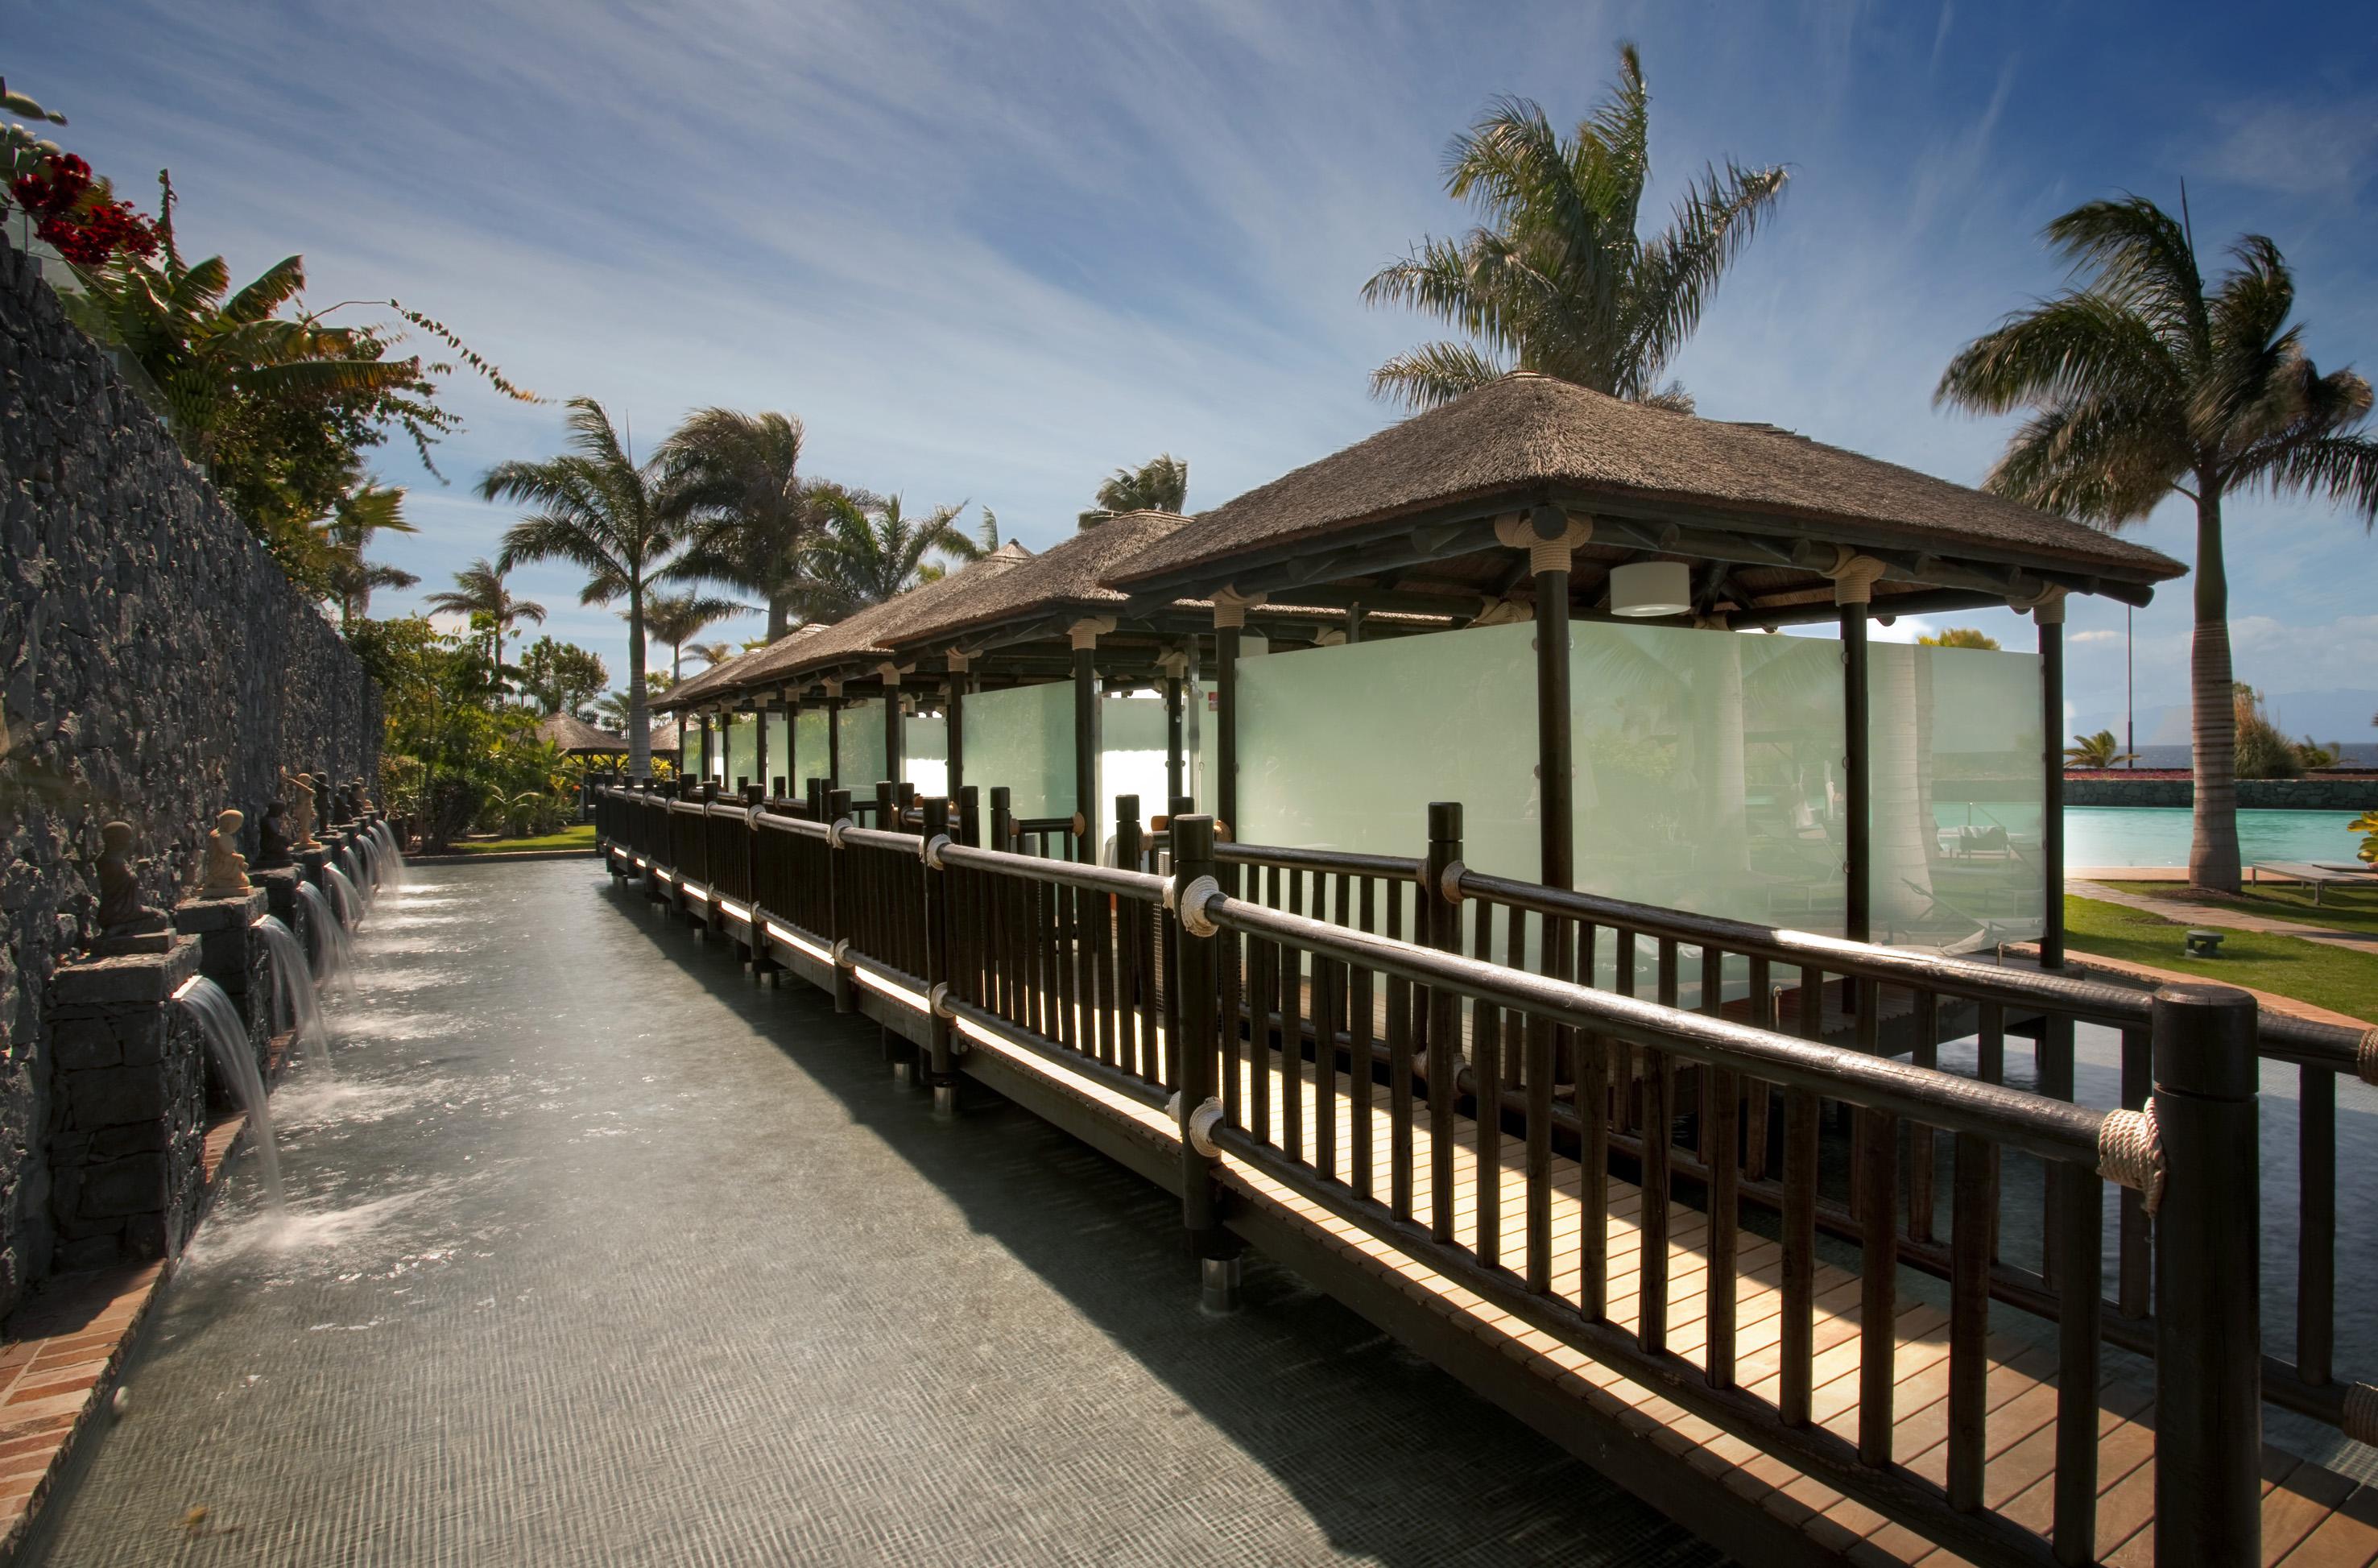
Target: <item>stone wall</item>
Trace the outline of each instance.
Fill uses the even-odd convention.
[[[2288,809],[2334,810],[2354,814],[2378,808],[2378,778],[2348,776],[2333,778],[2313,777],[2293,779],[2253,779],[2238,781],[2239,805],[2244,809]],[[2186,778],[2122,779],[2100,777],[2065,780],[2065,803],[2070,806],[2192,807],[2193,781]]]
[[[91,924],[100,824],[119,815],[138,827],[149,903],[169,910],[196,871],[214,813],[230,804],[248,812],[249,839],[282,768],[374,776],[380,727],[378,693],[336,631],[287,580],[94,346],[66,321],[55,297],[21,254],[0,246],[0,1314],[49,1267],[54,1237],[42,1143],[56,1064],[42,1024],[52,977]]]

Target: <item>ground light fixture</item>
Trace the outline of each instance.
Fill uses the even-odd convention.
[[[1653,561],[1634,562],[1616,567],[1611,573],[1611,612],[1621,617],[1650,619],[1685,614],[1691,609],[1689,570],[1685,562]]]

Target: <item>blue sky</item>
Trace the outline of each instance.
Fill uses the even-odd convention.
[[[1035,548],[1062,537],[1104,472],[1167,449],[1192,461],[1192,506],[1212,506],[1395,418],[1364,387],[1377,360],[1432,332],[1420,319],[1362,306],[1362,281],[1423,235],[1461,225],[1440,184],[1443,144],[1497,92],[1536,97],[1560,123],[1584,113],[1613,72],[1617,40],[1639,41],[1653,93],[1657,204],[1713,157],[1791,166],[1782,213],[1736,268],[1676,369],[1709,416],[1764,419],[1967,483],[1979,480],[2004,427],[1934,412],[1930,388],[1957,345],[2060,280],[2036,231],[2075,201],[2126,188],[2173,203],[2185,178],[2201,250],[2260,230],[2288,254],[2315,358],[2378,372],[2378,36],[2364,9],[2216,5],[1596,6],[1433,6],[1313,3],[671,4],[183,5],[6,0],[8,80],[73,117],[62,139],[140,198],[158,166],[174,169],[186,249],[223,253],[241,281],[293,250],[306,256],[314,303],[394,296],[445,320],[529,387],[604,400],[646,446],[691,406],[777,407],[805,420],[811,470],[927,503],[970,500]],[[2378,541],[2323,505],[2248,499],[2228,513],[2239,673],[2271,693],[2378,688]],[[494,543],[508,515],[470,499],[468,483],[492,461],[553,450],[559,409],[514,405],[458,377],[450,401],[470,427],[438,452],[448,487],[391,449],[382,476],[409,486],[419,534],[380,551],[434,585]],[[2120,722],[2124,644],[2119,606],[2076,609],[2070,686],[2075,723]],[[2189,614],[2183,585],[2136,618],[2138,707],[2182,701]],[[533,567],[515,585],[624,675],[624,627],[579,605],[570,573]],[[2175,500],[2134,536],[2189,560],[2191,517]],[[2029,632],[1998,613],[1957,618],[2028,646]]]

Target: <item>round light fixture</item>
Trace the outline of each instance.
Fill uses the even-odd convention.
[[[1634,562],[1615,568],[1611,575],[1611,612],[1628,618],[1657,618],[1686,614],[1691,608],[1689,569],[1685,562],[1653,561]]]

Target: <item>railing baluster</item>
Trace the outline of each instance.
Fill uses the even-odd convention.
[[[1280,1146],[1301,1164],[1309,1159],[1304,1136],[1303,1077],[1303,955],[1300,949],[1284,944],[1279,950],[1279,1060],[1282,1134]],[[1302,914],[1303,874],[1293,870],[1288,874],[1289,913]]]
[[[1529,1289],[1544,1294],[1552,1289],[1553,1267],[1552,1223],[1554,1192],[1552,1146],[1556,1043],[1555,1031],[1549,1019],[1526,1015],[1519,1022],[1524,1030],[1524,1061],[1521,1067],[1526,1106],[1525,1178],[1526,1182],[1526,1278]],[[1507,914],[1515,944],[1522,935],[1525,912],[1512,908]],[[1547,928],[1540,938],[1548,944],[1555,940]],[[1482,921],[1488,906],[1481,905]]]
[[[2152,1268],[2150,1230],[2141,1194],[2126,1188],[2118,1190],[2118,1242],[2117,1309],[2123,1318],[2134,1320],[2144,1318],[2150,1309]],[[2120,1041],[2120,1104],[2127,1109],[2143,1109],[2152,1090],[2152,1040],[2144,1029],[2123,1030]]]
[[[1990,1249],[1995,1214],[1995,1176],[1990,1141],[1977,1134],[1959,1133],[1953,1139],[1952,1211],[1947,1485],[1952,1508],[1969,1513],[1982,1507],[1987,1453],[1988,1357]]]
[[[2335,1258],[2336,1211],[2336,1074],[2317,1064],[2300,1067],[2299,1175],[2300,1202],[2296,1357],[2299,1378],[2307,1384],[2320,1386],[2331,1381],[2334,1335]]]
[[[2061,1212],[2061,1240],[2058,1376],[2052,1540],[2056,1561],[2072,1568],[2095,1561],[2098,1443],[2098,1395],[2102,1301],[2102,1187],[2096,1172],[2082,1165],[2061,1163],[2048,1171]]]
[[[1387,1041],[1389,1049],[1391,1212],[1398,1221],[1411,1222],[1415,1214],[1413,1054],[1411,1032],[1411,984],[1402,977],[1390,975],[1387,982]]]
[[[1785,1092],[1784,1200],[1781,1229],[1783,1257],[1779,1413],[1786,1425],[1806,1426],[1811,1418],[1816,1212],[1820,1170],[1819,1130],[1820,1101],[1813,1091],[1793,1088]],[[1799,989],[1799,1032],[1808,1039],[1821,1038],[1823,972],[1803,965]]]
[[[1739,1223],[1737,1152],[1740,1083],[1733,1069],[1703,1069],[1711,1081],[1712,1116],[1709,1137],[1703,1140],[1710,1160],[1709,1214],[1710,1236],[1706,1312],[1705,1379],[1712,1388],[1731,1388],[1735,1381]]]
[[[1455,1157],[1459,1049],[1458,1039],[1458,996],[1442,985],[1426,987],[1426,1076],[1431,1131],[1432,1235],[1438,1242],[1454,1240],[1456,1206]],[[1446,869],[1461,858],[1462,807],[1457,802],[1432,802],[1428,808],[1429,845],[1418,898],[1428,914],[1417,923],[1424,946],[1459,952],[1458,905],[1447,899],[1442,884]]]
[[[1471,1036],[1474,1090],[1474,1194],[1477,1231],[1473,1252],[1489,1267],[1501,1264],[1501,1143],[1500,1091],[1504,1079],[1499,1021],[1493,1005],[1481,997],[1472,1003]],[[1492,962],[1494,905],[1476,901],[1472,952],[1479,960]],[[1471,905],[1453,905],[1448,914],[1457,923]],[[1515,931],[1521,921],[1517,911],[1511,911],[1511,925]],[[1533,1250],[1526,1260],[1533,1280]],[[1527,1245],[1532,1248],[1532,1215]],[[1532,1143],[1533,1122],[1528,1133]]]
[[[1909,1166],[1906,1176],[1908,1200],[1907,1233],[1912,1238],[1928,1242],[1934,1238],[1936,1157],[1933,1129],[1920,1122],[1909,1124]],[[1939,994],[1920,987],[1915,991],[1913,1063],[1921,1068],[1937,1068],[1940,1025]]]
[[[1863,1234],[1860,1268],[1860,1350],[1858,1448],[1862,1462],[1878,1466],[1891,1463],[1896,1349],[1897,1117],[1873,1109],[1856,1110],[1865,1135],[1857,1156],[1858,1221]]]

